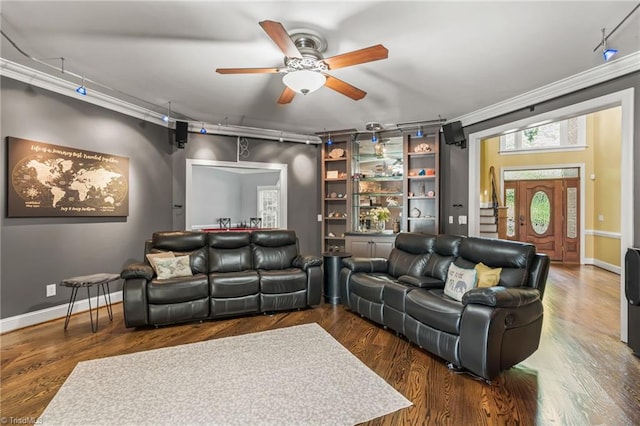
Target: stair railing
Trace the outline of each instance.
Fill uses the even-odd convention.
[[[489,171],[489,176],[491,188],[491,201],[495,220],[498,226],[498,238],[505,239],[507,236],[507,207],[502,202],[501,196],[498,188],[496,174],[494,166],[490,166]]]

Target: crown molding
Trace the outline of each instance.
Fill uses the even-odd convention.
[[[467,126],[487,120],[556,98],[621,76],[635,72],[640,70],[640,51],[636,51],[617,60],[605,63],[585,71],[525,93],[464,115],[448,121],[461,121],[463,126]]]
[[[75,90],[79,85],[63,79],[2,58],[0,58],[0,75],[82,101],[86,102],[145,121],[164,126],[169,126],[163,119],[164,115],[100,92],[94,89],[88,90],[86,95],[80,95]],[[283,139],[290,142],[321,144],[320,138],[316,136],[299,134],[269,129],[227,125],[219,125],[204,123],[204,127],[209,134],[244,137],[273,140]],[[189,122],[189,132],[198,133],[203,126],[203,122]]]
[[[161,114],[102,93],[93,89],[88,90],[86,95],[80,95],[75,90],[78,85],[58,77],[48,74],[2,58],[0,58],[0,75],[4,76],[38,87],[102,107],[111,110],[146,121],[161,125],[166,125]]]

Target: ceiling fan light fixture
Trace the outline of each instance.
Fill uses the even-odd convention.
[[[298,93],[305,95],[313,92],[323,87],[326,81],[326,77],[322,74],[316,71],[306,70],[291,71],[284,75],[283,79],[283,83],[292,90]]]

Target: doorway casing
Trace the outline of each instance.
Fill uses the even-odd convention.
[[[632,247],[634,231],[633,214],[634,199],[633,184],[634,90],[630,88],[562,108],[474,133],[469,134],[469,171],[468,218],[468,236],[479,236],[480,225],[479,221],[480,197],[480,177],[481,166],[480,161],[481,141],[515,128],[523,128],[529,125],[548,119],[557,120],[568,117],[585,114],[617,106],[621,106],[621,181],[620,194],[630,194],[630,196],[621,197],[620,240],[621,265],[624,265],[624,258],[627,248]],[[628,332],[628,307],[624,293],[625,271],[621,267],[620,296],[620,339],[626,343]],[[580,240],[584,239],[583,233]]]

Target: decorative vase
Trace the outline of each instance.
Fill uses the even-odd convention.
[[[375,225],[375,229],[377,232],[381,232],[385,230],[385,221],[376,220],[374,224]]]

